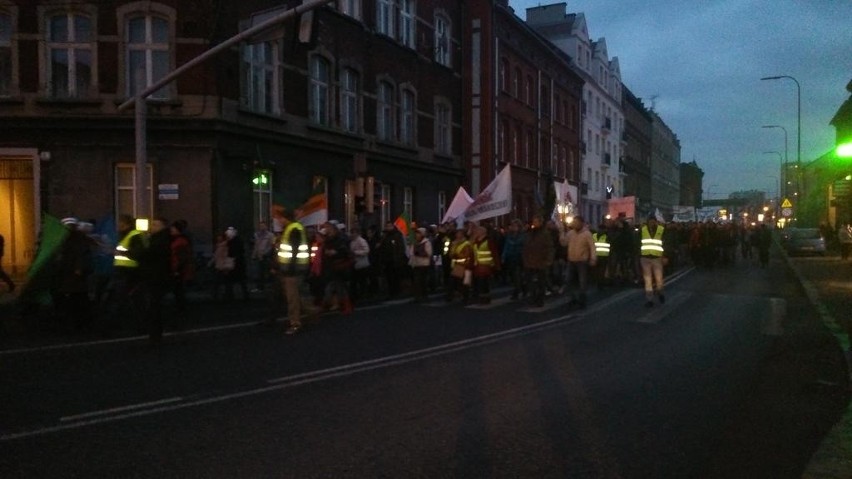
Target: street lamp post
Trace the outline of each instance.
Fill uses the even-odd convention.
[[[802,132],[801,127],[801,87],[799,82],[794,77],[786,75],[764,77],[760,80],[771,80],[788,79],[793,81],[797,87],[797,140],[796,185],[797,194],[799,189],[799,177],[801,173],[801,136]]]
[[[776,151],[764,151],[763,154],[777,154],[779,158],[779,172],[780,178],[784,180],[784,191],[783,191],[785,198],[787,195],[787,187],[786,189],[787,183],[786,176],[787,174],[785,166],[783,163],[783,158],[780,152]],[[781,190],[779,185],[778,193],[779,197],[781,194]]]
[[[784,162],[785,170],[785,177],[787,176],[788,160],[788,134],[786,128],[780,125],[763,125],[762,128],[771,129],[775,128],[780,129],[784,132],[785,146]],[[787,196],[787,192],[785,187],[785,196]]]

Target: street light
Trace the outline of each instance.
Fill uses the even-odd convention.
[[[797,173],[796,177],[797,181],[796,189],[799,190],[799,176],[801,173],[801,98],[801,89],[800,84],[794,77],[786,75],[764,77],[760,80],[771,80],[788,79],[794,81],[797,87],[797,164],[796,162]]]
[[[787,173],[782,163],[783,159],[781,153],[777,151],[764,151],[763,154],[777,154],[779,158],[779,173],[784,180],[785,181],[784,196],[787,197],[786,178]],[[781,191],[780,186],[777,192],[780,197]],[[780,180],[779,183],[780,185]]]
[[[785,177],[787,176],[788,162],[788,134],[786,128],[780,125],[763,125],[762,128],[772,129],[775,128],[783,130],[784,134],[785,144],[784,163]],[[785,196],[787,196],[787,192],[785,187]]]

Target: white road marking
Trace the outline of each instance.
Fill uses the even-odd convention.
[[[70,416],[61,417],[59,422],[65,422],[76,421],[87,418],[108,415],[116,413],[138,409],[142,409],[153,406],[183,401],[185,398],[178,397],[161,400],[113,408],[81,414]]]

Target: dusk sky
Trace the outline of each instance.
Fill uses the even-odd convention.
[[[585,13],[591,39],[605,38],[610,58],[618,56],[623,83],[650,107],[652,95],[657,112],[680,139],[683,163],[695,160],[704,172],[705,199],[725,197],[732,191],[758,189],[774,197],[779,170],[779,155],[762,153],[774,150],[784,154],[784,132],[779,128],[763,129],[762,125],[782,125],[788,132],[788,161],[796,162],[797,112],[796,84],[788,79],[760,82],[760,77],[785,75],[794,77],[801,84],[802,122],[802,164],[813,160],[834,147],[835,131],[829,122],[842,103],[850,96],[845,87],[852,79],[852,0],[709,0],[701,2],[690,0],[569,0],[568,13]],[[517,15],[524,20],[527,8],[561,2],[530,0],[509,0]]]

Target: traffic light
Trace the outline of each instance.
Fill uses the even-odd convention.
[[[270,176],[268,170],[255,170],[253,175],[252,182],[255,187],[265,187],[269,184],[269,180]]]

